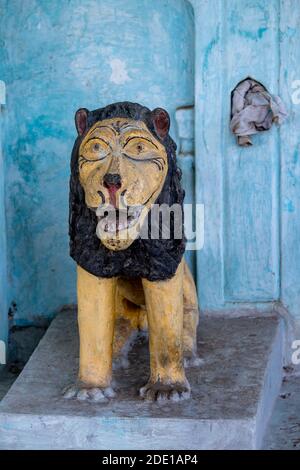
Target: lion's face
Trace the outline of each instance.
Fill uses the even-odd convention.
[[[97,235],[105,246],[112,250],[122,250],[129,247],[139,234],[142,225],[152,205],[160,194],[168,171],[168,162],[165,148],[160,141],[156,139],[148,129],[144,122],[121,118],[114,118],[96,122],[85,136],[80,146],[78,162],[80,182],[85,192],[85,202],[88,207],[95,210],[98,218]]]

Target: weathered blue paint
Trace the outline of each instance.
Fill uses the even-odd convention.
[[[290,116],[288,122],[280,130],[281,168],[281,209],[280,213],[281,217],[281,300],[283,304],[293,316],[297,318],[300,327],[300,285],[299,281],[300,273],[300,161],[300,138],[299,127],[300,119],[299,82],[296,90],[294,86],[294,80],[300,80],[300,12],[299,3],[295,0],[280,0],[280,55],[281,61],[279,82],[281,95],[287,105]]]
[[[173,122],[172,135],[176,135],[174,112],[177,107],[193,104],[193,86],[194,30],[193,9],[186,0],[84,0],[61,1],[57,0],[0,0],[0,75],[7,83],[7,115],[5,144],[8,241],[12,290],[11,297],[17,304],[16,321],[23,324],[40,315],[50,315],[65,304],[75,303],[75,267],[68,255],[68,182],[70,153],[75,135],[73,120],[76,109],[83,106],[92,109],[120,100],[137,101],[150,107],[163,106],[170,112]]]
[[[278,70],[279,65],[278,42],[278,1],[267,2],[263,0],[214,1],[214,13],[211,2],[204,1],[196,2],[198,11],[210,18],[203,31],[199,15],[195,14],[198,31],[196,67],[203,71],[197,76],[196,107],[198,115],[196,119],[197,140],[197,180],[202,191],[199,195],[206,208],[206,219],[205,248],[199,255],[199,283],[202,287],[204,308],[228,308],[232,303],[263,302],[277,300],[279,296],[279,215],[278,211],[279,189],[279,150],[277,130],[255,137],[253,147],[245,149],[239,148],[229,130],[230,102],[230,93],[238,82],[249,75],[265,84],[274,93],[278,92]],[[203,266],[210,266],[208,273],[203,271]],[[207,103],[218,103],[211,107]]]
[[[194,227],[193,220],[195,219],[194,215],[195,189],[195,168],[194,161],[195,157],[194,138],[194,106],[189,106],[191,107],[179,108],[176,112],[177,131],[179,143],[177,151],[177,161],[182,173],[182,184],[185,189],[185,196],[184,203],[192,207],[192,211],[186,211],[184,219],[185,221],[186,233],[187,241],[193,242],[193,240],[189,238],[187,231],[188,226],[194,231]],[[196,262],[196,252],[193,250],[189,250],[189,244],[187,243],[185,258],[195,278],[196,272],[195,266]]]
[[[297,281],[300,273],[300,222],[298,206],[300,195],[298,154],[300,147],[298,127],[300,106],[291,102],[292,81],[300,78],[300,10],[298,0],[214,0],[193,0],[196,32],[196,90],[195,94],[196,146],[196,191],[198,202],[205,203],[205,246],[198,256],[198,268],[197,273],[201,304],[204,309],[227,309],[245,306],[260,306],[280,300],[293,315],[300,317],[300,287]],[[265,84],[270,91],[282,97],[289,109],[290,117],[279,130],[274,128],[269,132],[254,137],[252,148],[239,148],[229,130],[230,106],[230,93],[237,83],[249,75]]]
[[[6,233],[5,203],[4,176],[5,175],[2,148],[2,140],[3,136],[2,133],[3,115],[4,109],[2,105],[5,96],[4,91],[4,83],[2,97],[0,97],[0,341],[7,341],[8,307],[8,293],[7,260]]]

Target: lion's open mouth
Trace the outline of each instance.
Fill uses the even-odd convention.
[[[100,206],[97,210],[96,213],[98,220],[97,233],[102,234],[100,233],[113,234],[117,234],[121,231],[126,230],[134,226],[138,221],[142,211],[143,206],[132,206],[125,209],[116,209],[112,207],[107,207],[105,208]]]

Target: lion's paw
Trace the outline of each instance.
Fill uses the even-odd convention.
[[[183,383],[165,384],[160,382],[152,383],[150,382],[140,389],[140,396],[145,399],[151,401],[156,401],[162,403],[170,401],[177,402],[185,400],[190,398],[190,388],[187,382]]]
[[[63,397],[67,399],[76,399],[80,401],[103,402],[101,403],[107,402],[111,398],[115,396],[114,390],[110,387],[105,388],[95,387],[88,387],[84,385],[80,384],[76,384],[66,387],[63,391]]]

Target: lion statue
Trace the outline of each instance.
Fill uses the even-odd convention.
[[[155,206],[178,207],[182,210],[184,194],[180,183],[181,173],[176,163],[176,145],[169,135],[170,119],[165,109],[157,108],[152,111],[136,103],[122,102],[92,111],[82,108],[76,112],[75,121],[78,136],[74,145],[71,160],[69,232],[70,238],[70,254],[77,264],[78,319],[80,342],[80,359],[78,382],[64,390],[64,397],[82,400],[103,401],[116,395],[111,386],[113,359],[126,366],[126,353],[136,331],[149,332],[150,374],[148,382],[140,390],[140,397],[149,400],[182,400],[190,397],[190,387],[183,367],[198,364],[196,336],[199,313],[195,285],[188,267],[183,258],[185,243],[183,231],[183,218],[179,216],[180,234],[175,229],[177,217],[169,211],[169,236],[163,237],[163,222],[151,218]],[[159,237],[151,236],[154,227]]]

